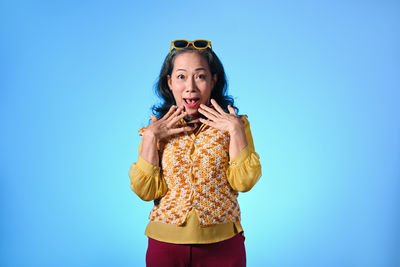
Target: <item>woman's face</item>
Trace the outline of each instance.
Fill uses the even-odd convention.
[[[194,115],[198,113],[198,109],[201,103],[206,105],[209,103],[211,92],[216,82],[217,78],[216,74],[212,77],[207,60],[202,56],[195,52],[186,52],[176,56],[172,72],[170,76],[168,76],[168,85],[174,96],[177,106],[184,106],[188,115]]]

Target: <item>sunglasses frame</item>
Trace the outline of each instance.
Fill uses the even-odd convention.
[[[202,50],[203,49],[208,49],[206,48],[210,47],[212,51],[212,48],[211,41],[201,39],[199,40],[190,41],[181,39],[179,39],[171,42],[170,48],[170,52],[171,54],[172,48],[179,49],[181,49],[186,48],[190,46],[190,44],[196,49]],[[198,41],[203,41],[207,42],[207,46],[205,47],[196,47],[194,43]],[[187,45],[184,47],[176,47],[174,43],[178,41],[183,41],[187,42]]]

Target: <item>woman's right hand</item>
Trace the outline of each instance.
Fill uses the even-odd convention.
[[[185,111],[183,106],[177,108],[174,104],[165,115],[159,120],[153,115],[150,116],[151,122],[146,128],[146,129],[143,133],[143,137],[147,136],[157,139],[155,140],[160,140],[169,136],[176,134],[193,130],[193,128],[189,126],[181,126],[177,123],[188,114]]]

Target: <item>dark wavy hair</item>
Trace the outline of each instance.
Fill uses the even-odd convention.
[[[172,105],[176,105],[176,103],[172,93],[168,85],[168,75],[171,75],[173,68],[175,58],[179,55],[186,52],[194,52],[199,54],[207,60],[212,76],[217,75],[217,82],[212,90],[210,98],[214,99],[227,113],[228,111],[227,106],[230,105],[238,112],[238,108],[234,106],[234,101],[232,97],[227,94],[228,85],[223,65],[217,56],[210,48],[204,49],[196,49],[190,45],[189,47],[181,49],[175,49],[167,55],[162,66],[158,80],[155,87],[156,93],[162,100],[161,104],[152,106],[153,114],[159,119],[163,117],[168,111]]]

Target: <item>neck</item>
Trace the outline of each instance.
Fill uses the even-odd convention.
[[[184,119],[186,122],[189,122],[197,119],[203,117],[201,114],[197,113],[195,114],[186,116]]]

